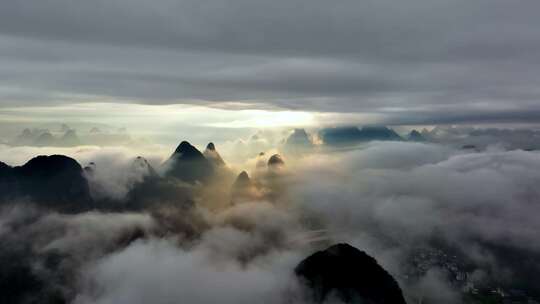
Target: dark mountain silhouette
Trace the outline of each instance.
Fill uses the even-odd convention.
[[[86,210],[91,208],[92,203],[88,183],[83,174],[83,170],[79,164],[73,159],[62,155],[54,155],[50,156],[39,156],[32,159],[22,166],[18,167],[10,167],[4,164],[0,166],[0,201],[4,201],[16,198],[28,198],[41,205],[49,207],[57,207],[67,211],[73,211]]]
[[[212,176],[214,169],[210,161],[206,159],[202,153],[186,141],[183,141],[174,152],[164,165],[166,168],[166,176],[169,177],[175,178],[188,183],[203,182]]]
[[[407,140],[412,141],[418,142],[422,142],[426,141],[426,139],[421,133],[414,129],[408,134]]]
[[[211,141],[207,146],[203,154],[212,164],[218,167],[220,167],[225,166],[225,162],[217,151],[214,144]]]
[[[338,244],[330,247],[325,250],[317,252],[303,260],[295,269],[295,274],[305,286],[309,296],[317,303],[322,303],[330,297],[335,297],[346,303],[379,304],[406,304],[401,289],[393,277],[379,265],[375,259],[354,247],[347,244]]]
[[[383,126],[366,126],[361,129],[354,127],[346,127],[326,128],[321,130],[319,134],[325,144],[330,145],[347,145],[376,140],[385,141],[399,141],[404,140],[393,130]]]
[[[7,175],[11,172],[12,168],[8,165],[2,162],[0,162],[0,178],[1,178],[6,175]]]
[[[2,266],[2,271],[0,271],[0,290],[3,290],[0,294],[0,303],[64,303],[60,300],[55,302],[51,299],[44,283],[35,273],[32,266],[33,262],[29,245],[25,244],[16,243],[12,240],[8,238],[3,238],[3,247],[0,251],[0,262]]]
[[[383,126],[365,126],[360,130],[361,136],[363,141],[380,140],[391,140],[398,141],[403,140],[395,131],[387,127]]]
[[[285,163],[282,158],[279,154],[275,154],[271,156],[267,163],[268,167],[277,167],[285,165]]]
[[[323,141],[327,145],[344,145],[359,142],[361,137],[360,130],[356,127],[337,127],[335,128],[327,128],[320,130],[319,134]]]

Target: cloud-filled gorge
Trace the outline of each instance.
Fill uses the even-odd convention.
[[[371,255],[399,284],[407,303],[481,303],[490,299],[518,297],[532,301],[540,296],[537,283],[540,278],[540,244],[538,240],[540,205],[540,154],[536,151],[500,147],[473,148],[433,141],[396,140],[366,141],[345,147],[314,144],[303,130],[295,130],[283,145],[232,163],[219,154],[220,146],[211,144],[202,153],[185,141],[170,155],[118,148],[86,149],[82,147],[60,150],[73,157],[53,156],[35,159],[25,164],[37,150],[50,155],[50,151],[2,146],[0,155],[13,161],[0,167],[1,194],[0,215],[0,300],[7,303],[315,303],[304,280],[299,279],[297,265],[316,251],[338,243],[347,243]],[[340,303],[347,300],[333,293],[323,299],[324,303]],[[13,159],[13,149],[28,150],[24,161]],[[319,137],[342,136],[351,130],[334,130]],[[366,271],[352,274],[359,281],[370,274]]]

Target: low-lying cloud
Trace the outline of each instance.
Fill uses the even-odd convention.
[[[321,150],[301,156],[285,157],[286,170],[267,174],[252,161],[246,163],[253,183],[264,194],[233,204],[229,195],[233,181],[218,183],[207,188],[196,185],[193,209],[171,203],[128,212],[97,211],[70,215],[47,211],[27,202],[13,202],[3,206],[0,216],[0,237],[7,245],[0,252],[2,264],[15,257],[19,262],[6,268],[6,274],[23,273],[35,287],[22,289],[11,300],[23,304],[45,293],[46,299],[59,297],[73,303],[168,303],[178,301],[193,303],[302,303],[306,300],[292,272],[296,264],[316,249],[335,242],[348,242],[374,256],[399,282],[410,302],[422,298],[431,303],[461,303],[464,283],[495,282],[503,287],[524,282],[533,294],[538,291],[530,284],[538,272],[538,265],[529,262],[540,255],[537,232],[540,228],[536,216],[539,212],[540,153],[523,150],[472,152],[438,144],[399,142],[372,142],[344,151]],[[124,172],[131,158],[121,154],[101,153],[92,155],[97,166]],[[129,190],[130,184],[112,173],[104,174],[101,187],[91,183],[91,187],[110,194],[121,185]],[[437,264],[421,259],[420,266],[412,267],[417,259],[427,255],[447,259]]]

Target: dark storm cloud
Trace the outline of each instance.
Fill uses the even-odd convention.
[[[501,0],[455,1],[446,0],[376,1],[258,1],[236,0],[223,1],[165,0],[149,2],[120,0],[75,3],[67,0],[33,1],[4,1],[0,6],[0,101],[2,105],[38,104],[70,101],[74,96],[101,95],[116,100],[128,99],[143,103],[165,104],[178,102],[255,101],[255,107],[277,106],[286,108],[319,111],[383,113],[389,122],[424,123],[474,121],[538,122],[540,42],[537,38],[540,24],[536,17],[540,4],[534,0],[508,1]]]

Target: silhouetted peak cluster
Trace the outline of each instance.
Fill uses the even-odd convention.
[[[225,166],[225,163],[217,151],[213,143],[208,144],[206,149],[203,154],[195,147],[186,141],[182,141],[170,158],[165,164],[167,177],[175,178],[188,183],[205,182],[214,174],[218,167]]]
[[[242,171],[237,177],[231,188],[231,202],[232,204],[255,201],[261,198],[270,202],[275,201],[285,186],[281,178],[285,172],[285,162],[280,154],[274,154],[268,159],[265,158],[266,154],[262,151],[258,156],[258,157],[253,178],[251,178],[246,171]]]
[[[339,301],[347,303],[378,304],[406,304],[400,286],[391,275],[379,265],[374,258],[348,244],[338,244],[321,251],[316,252],[299,263],[295,270],[297,276],[307,289],[308,296],[316,303],[323,303],[331,297],[337,297]]]
[[[0,202],[11,202],[16,199],[30,201],[47,208],[55,208],[62,211],[73,212],[102,207],[106,209],[114,208],[129,209],[143,208],[149,204],[160,202],[182,202],[191,200],[191,188],[172,181],[176,179],[189,184],[208,181],[219,167],[224,167],[225,163],[218,154],[214,144],[208,144],[206,152],[211,154],[206,156],[185,140],[176,149],[167,162],[163,166],[167,169],[163,177],[144,157],[139,156],[133,159],[132,163],[126,168],[126,174],[134,179],[124,200],[126,204],[115,204],[107,203],[107,199],[100,196],[96,197],[91,196],[89,183],[96,181],[96,171],[100,169],[99,163],[91,162],[83,169],[77,161],[69,157],[61,155],[39,156],[33,158],[22,166],[14,167],[0,162]]]
[[[15,138],[8,143],[11,145],[18,146],[22,145],[39,146],[73,146],[80,145],[81,142],[75,130],[68,127],[69,126],[64,125],[61,129],[62,134],[56,136],[47,129],[32,129],[26,128]]]

